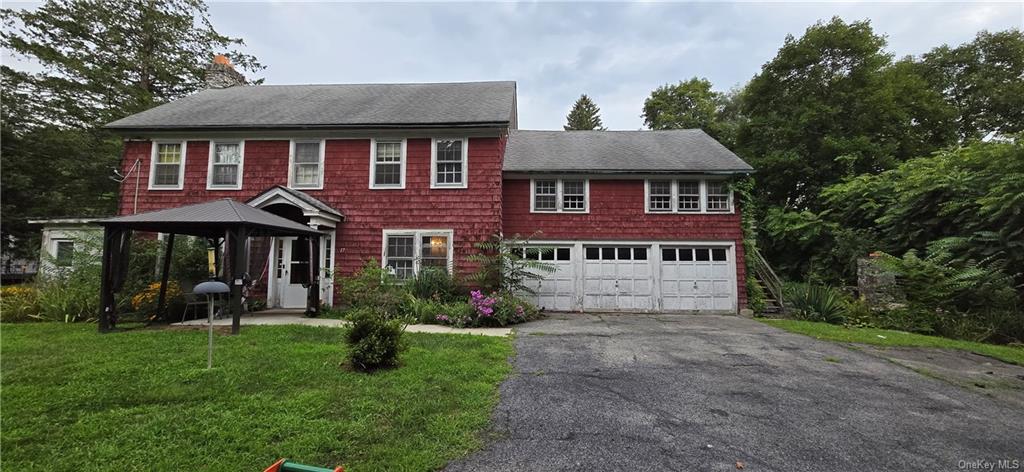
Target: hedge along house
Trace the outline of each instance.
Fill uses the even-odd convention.
[[[616,132],[517,131],[515,82],[254,86],[223,79],[227,64],[212,66],[215,87],[107,125],[126,139],[122,165],[125,172],[137,165],[142,174],[122,182],[119,214],[126,215],[226,198],[240,201],[311,228],[319,234],[319,253],[312,254],[291,237],[279,236],[250,240],[248,272],[258,282],[252,295],[265,297],[270,307],[303,308],[304,268],[317,258],[322,300],[333,303],[332,276],[352,274],[373,258],[403,279],[433,265],[459,274],[476,270],[470,258],[477,244],[496,234],[534,236],[532,244],[551,249],[524,252],[559,266],[540,283],[536,303],[551,310],[688,310],[734,312],[746,304],[739,209],[727,185],[730,175],[749,173],[752,168],[700,130]]]

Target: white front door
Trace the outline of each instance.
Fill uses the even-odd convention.
[[[583,308],[593,310],[654,310],[653,278],[648,246],[584,246],[583,282]]]
[[[276,268],[277,308],[305,308],[307,299],[307,289],[309,281],[309,269],[310,259],[309,242],[295,237],[283,237],[277,238],[276,257],[277,264]]]

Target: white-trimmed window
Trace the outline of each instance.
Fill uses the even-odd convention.
[[[244,148],[244,141],[211,141],[208,171],[208,178],[207,189],[220,189],[237,190],[242,188],[242,176]]]
[[[585,213],[589,212],[589,181],[584,179],[536,179],[531,181],[531,212],[552,212]]]
[[[678,211],[683,212],[701,212],[701,182],[694,180],[683,180],[678,182]]]
[[[383,245],[382,266],[401,279],[406,279],[414,277],[425,267],[436,267],[450,272],[453,266],[453,251],[452,247],[453,235],[453,230],[383,230]]]
[[[645,186],[645,210],[650,213],[668,213],[672,212],[689,213],[729,213],[733,212],[732,203],[732,193],[726,181],[722,180],[696,180],[684,179],[676,180],[658,179],[656,180],[647,180]]]
[[[670,180],[652,180],[648,182],[648,190],[649,194],[648,198],[649,212],[672,212],[672,190],[673,182]]]
[[[291,143],[289,181],[290,187],[298,189],[323,189],[324,140],[293,140]]]
[[[402,139],[373,139],[371,145],[370,189],[405,189],[406,155],[406,141]]]
[[[152,148],[149,190],[179,190],[183,189],[185,159],[187,142],[154,142]]]
[[[726,183],[722,181],[705,181],[706,193],[706,211],[711,212],[731,212],[731,193]]]
[[[466,188],[468,171],[468,139],[462,138],[436,138],[432,140],[431,161],[431,188]]]

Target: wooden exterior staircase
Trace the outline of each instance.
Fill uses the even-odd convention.
[[[782,283],[761,253],[754,247],[751,268],[757,283],[766,297],[765,302],[765,306],[761,313],[770,314],[784,314],[786,309],[783,297]]]

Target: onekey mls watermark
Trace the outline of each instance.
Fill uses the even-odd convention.
[[[963,470],[991,471],[1008,470],[1021,470],[1024,463],[1019,459],[997,459],[993,460],[985,459],[973,459],[971,460],[958,460],[957,465],[958,469]]]

